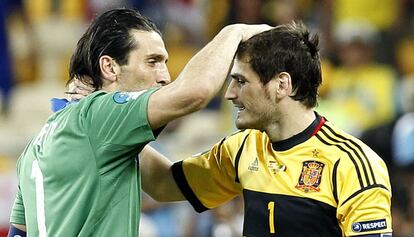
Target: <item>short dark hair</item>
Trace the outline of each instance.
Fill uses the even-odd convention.
[[[148,18],[142,15],[136,10],[123,8],[110,10],[102,14],[94,20],[83,35],[78,42],[75,50],[71,57],[69,69],[69,83],[75,78],[92,85],[96,90],[101,89],[103,83],[100,76],[99,58],[104,55],[108,55],[115,59],[118,64],[123,65],[127,64],[130,51],[138,46],[138,42],[132,37],[131,30],[154,31],[162,35],[155,24]]]
[[[253,70],[259,75],[261,82],[265,85],[277,74],[283,72],[289,73],[292,79],[293,91],[296,93],[290,97],[295,100],[300,101],[308,108],[314,108],[317,104],[317,98],[318,88],[322,81],[319,51],[318,45],[319,39],[317,34],[311,36],[309,31],[302,22],[293,22],[288,24],[278,26],[268,31],[259,34],[240,44],[237,51],[237,58],[247,60],[250,64]]]

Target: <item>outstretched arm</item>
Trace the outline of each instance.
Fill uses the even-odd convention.
[[[272,29],[267,25],[254,25],[237,24],[228,26],[221,30],[219,34],[190,60],[176,80],[168,85],[164,86],[152,95],[149,100],[148,109],[148,117],[151,128],[156,129],[166,124],[174,119],[201,109],[217,94],[223,85],[230,69],[239,43],[248,39],[254,35]]]
[[[178,187],[175,182],[171,170],[172,162],[153,148],[147,144],[140,154],[140,162],[139,160],[140,168],[141,178],[143,190],[148,194],[154,199],[161,202],[179,201],[186,200]]]

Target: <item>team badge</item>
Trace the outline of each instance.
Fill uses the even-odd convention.
[[[295,187],[305,192],[305,193],[312,192],[319,192],[320,190],[319,186],[321,182],[321,178],[324,166],[324,164],[320,162],[316,161],[304,161],[303,164],[301,175],[300,175],[298,184]]]
[[[115,102],[119,104],[123,104],[131,100],[135,100],[136,99],[147,90],[142,90],[144,91],[132,92],[118,92],[114,93],[113,98],[114,102]]]

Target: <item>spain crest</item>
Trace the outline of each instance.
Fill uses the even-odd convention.
[[[305,192],[305,193],[312,192],[319,192],[320,190],[319,186],[321,182],[321,178],[324,166],[324,164],[320,162],[316,161],[304,161],[303,164],[301,175],[300,175],[298,184],[295,187]]]

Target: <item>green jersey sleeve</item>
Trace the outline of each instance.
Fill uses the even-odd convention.
[[[88,110],[85,114],[84,122],[86,131],[89,135],[92,144],[96,144],[98,147],[106,145],[118,146],[134,148],[138,145],[147,143],[156,139],[148,120],[148,102],[149,98],[157,89],[153,88],[147,90],[136,92],[118,92],[106,94],[107,93],[99,93],[92,97],[90,103],[86,105]]]
[[[25,218],[25,209],[21,192],[20,185],[18,185],[16,195],[12,209],[10,217],[10,223],[26,225]],[[20,174],[20,170],[21,158],[19,158],[17,162],[17,171],[18,177]]]
[[[23,203],[21,192],[19,187],[17,191],[12,210],[10,218],[10,223],[19,224],[25,225],[25,209]]]

